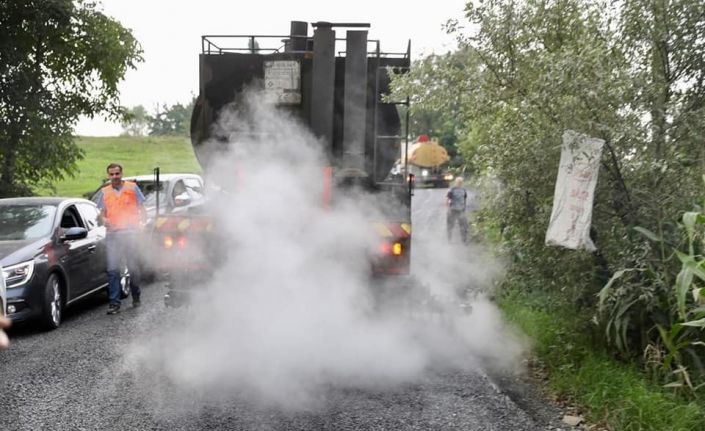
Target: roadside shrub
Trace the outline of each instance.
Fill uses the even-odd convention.
[[[695,395],[705,390],[705,367],[701,358],[705,357],[705,292],[702,288],[705,278],[705,216],[701,211],[685,212],[681,218],[679,235],[674,245],[663,237],[641,227],[636,229],[660,249],[669,251],[668,256],[664,255],[660,267],[628,268],[618,270],[600,292],[600,318],[605,327],[607,339],[622,351],[629,351],[629,331],[637,328],[641,329],[640,339],[644,341],[643,358],[645,369],[654,381],[682,394]],[[652,301],[655,295],[659,296],[658,301]],[[649,306],[652,302],[658,306]]]

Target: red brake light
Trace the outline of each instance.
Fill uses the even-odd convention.
[[[175,246],[181,249],[186,248],[188,242],[186,237],[182,236],[175,238],[169,235],[165,235],[163,239],[163,245],[165,249],[170,249]]]
[[[186,237],[181,237],[177,239],[177,244],[179,248],[183,249],[185,248],[187,244],[187,240]]]

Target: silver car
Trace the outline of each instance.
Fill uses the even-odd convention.
[[[122,180],[135,182],[142,192],[145,198],[144,204],[147,216],[147,224],[150,225],[155,219],[157,206],[159,206],[159,214],[176,214],[186,212],[203,204],[205,200],[204,180],[200,175],[188,173],[162,173],[158,184],[156,183],[154,175],[125,176]],[[101,187],[94,191],[90,198],[94,203],[98,203],[101,188],[108,183],[107,179]],[[157,193],[160,197],[157,202]]]

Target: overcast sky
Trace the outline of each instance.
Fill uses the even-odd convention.
[[[291,20],[370,23],[369,39],[380,39],[383,52],[403,52],[411,39],[412,60],[433,52],[438,53],[445,52],[454,47],[453,39],[442,30],[442,26],[449,18],[462,18],[465,0],[439,0],[431,2],[412,2],[408,0],[355,0],[346,2],[326,0],[295,1],[291,0],[263,0],[247,2],[228,0],[175,1],[171,0],[102,0],[103,10],[130,29],[142,45],[145,61],[135,70],[129,71],[120,86],[122,105],[130,107],[142,104],[150,112],[159,104],[187,103],[198,90],[198,57],[201,47],[200,36],[206,34],[288,34]],[[118,135],[121,131],[119,125],[108,123],[100,119],[82,119],[76,129],[77,134],[87,136],[101,136]]]

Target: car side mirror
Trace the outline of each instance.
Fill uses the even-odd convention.
[[[59,239],[63,242],[71,240],[82,239],[87,237],[88,233],[87,229],[82,227],[72,227],[67,229],[64,233]]]

